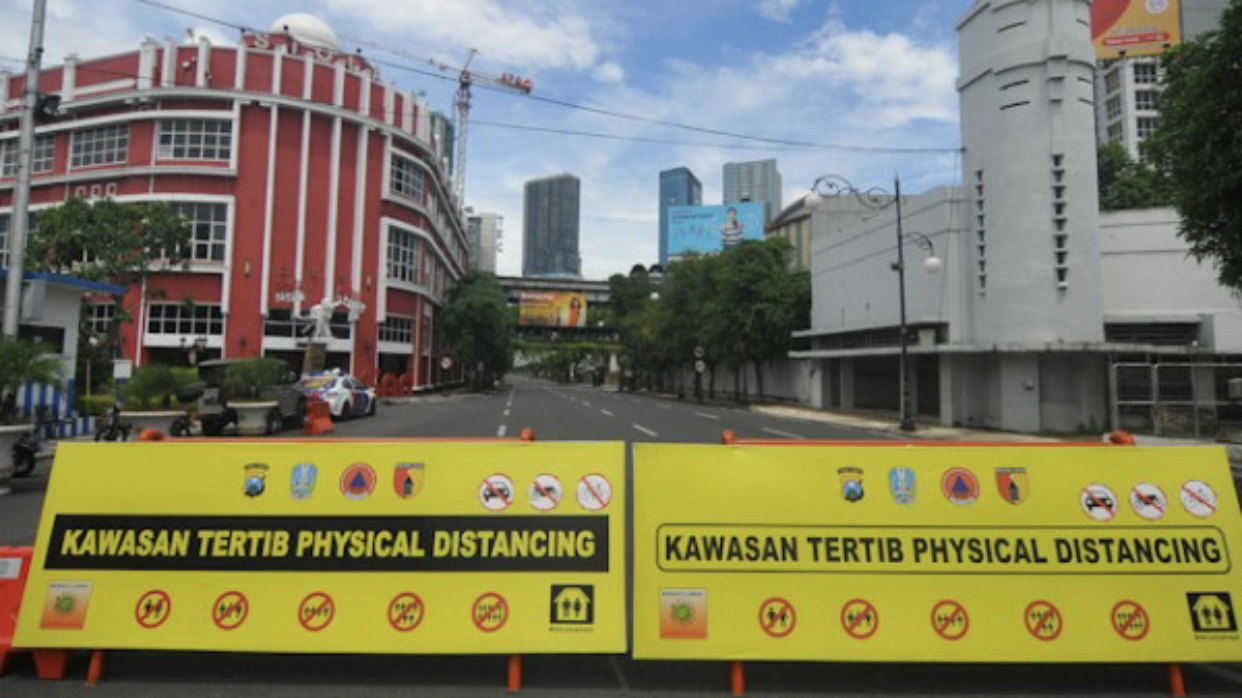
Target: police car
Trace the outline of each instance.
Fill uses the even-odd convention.
[[[368,416],[376,414],[377,398],[374,388],[366,386],[350,375],[335,372],[305,375],[298,384],[299,389],[309,398],[315,397],[327,403],[333,419],[348,419],[359,416]]]

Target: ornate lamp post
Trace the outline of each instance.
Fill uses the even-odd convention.
[[[899,177],[895,177],[893,195],[878,187],[862,190],[857,188],[843,177],[829,174],[818,177],[811,186],[811,192],[805,199],[805,205],[812,214],[821,207],[825,197],[853,196],[863,206],[876,211],[895,205],[897,260],[889,266],[897,273],[899,293],[899,339],[900,351],[899,368],[900,430],[909,432],[914,431],[913,409],[908,371],[908,346],[906,310],[904,244],[910,241],[928,254],[923,267],[930,273],[938,273],[944,264],[935,255],[931,240],[923,233],[903,231],[900,184]]]

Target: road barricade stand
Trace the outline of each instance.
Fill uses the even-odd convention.
[[[303,426],[303,433],[310,435],[317,435],[331,432],[336,430],[331,418],[330,405],[315,394],[307,398],[307,411]]]
[[[1242,602],[1242,573],[1232,561],[1242,550],[1242,522],[1224,448],[1119,448],[1101,444],[957,444],[917,442],[740,441],[726,434],[725,445],[634,444],[634,655],[635,659],[727,660],[735,695],[745,692],[743,661],[1078,663],[1168,663],[1173,692],[1181,692],[1180,662],[1242,661],[1238,616]]]
[[[126,444],[62,444],[48,489],[16,630],[17,647],[93,650],[91,680],[99,679],[104,650],[129,649],[340,654],[499,654],[509,656],[509,688],[520,689],[522,654],[623,653],[626,649],[625,594],[625,459],[623,443],[541,443],[526,429],[519,440],[218,441],[208,440]]]

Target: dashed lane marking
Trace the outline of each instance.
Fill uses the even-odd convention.
[[[497,433],[497,438],[501,438],[505,437],[507,429],[507,425],[503,424],[499,426]]]
[[[700,417],[713,420],[717,420],[721,418],[717,415],[695,411],[693,414]]]
[[[632,424],[633,428],[649,436],[653,437],[658,437],[658,433],[639,424],[635,423]]]
[[[605,415],[609,417],[615,416],[613,415],[615,414],[606,409],[600,408],[600,412]]]
[[[780,437],[790,439],[803,439],[806,437],[796,434],[776,429],[764,427],[761,430],[766,433]]]

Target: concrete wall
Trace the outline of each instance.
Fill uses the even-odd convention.
[[[790,359],[763,364],[764,400],[794,402],[805,405],[822,406],[824,397],[824,376],[818,362],[806,360],[794,360]],[[734,393],[734,371],[718,368],[715,378],[715,389],[718,397],[732,397]],[[754,368],[748,364],[741,374],[744,394],[746,399],[759,399],[758,384]],[[680,375],[687,396],[693,396],[694,374],[690,371],[683,371]],[[704,372],[702,382],[705,397],[710,389],[711,372]]]

